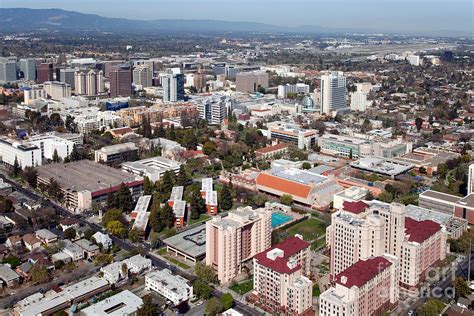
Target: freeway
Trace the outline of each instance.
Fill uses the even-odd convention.
[[[152,261],[153,266],[162,269],[166,268],[171,270],[174,273],[178,274],[191,281],[195,281],[195,276],[182,270],[173,264],[166,261],[158,257],[152,252],[150,250],[149,246],[141,247],[130,242],[130,241],[121,239],[115,236],[110,236],[114,243],[122,249],[129,252],[135,249],[145,249],[146,253],[146,257]],[[72,217],[76,218],[82,225],[87,225],[95,232],[99,231],[103,233],[107,233],[102,227],[94,223],[88,222],[84,215],[72,213],[61,205],[50,200],[46,200],[50,206],[54,207],[59,214],[63,216]],[[0,177],[13,186],[17,191],[34,200],[39,200],[43,198],[35,192],[10,179],[4,175],[0,175]],[[263,315],[245,303],[237,300],[236,299],[234,308],[245,315],[253,315],[258,316]],[[27,297],[19,294],[10,297],[12,301],[18,301],[25,297]],[[216,289],[213,293],[214,296],[221,297],[224,293],[221,291]]]

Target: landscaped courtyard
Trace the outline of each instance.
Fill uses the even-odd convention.
[[[308,241],[312,241],[326,234],[326,228],[327,226],[325,222],[315,217],[312,217],[308,219],[296,224],[292,226],[287,230],[290,236],[294,236],[295,234],[299,234],[303,236],[304,240]]]

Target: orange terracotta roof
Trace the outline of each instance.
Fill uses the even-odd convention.
[[[307,198],[310,193],[312,188],[310,186],[302,184],[281,178],[265,173],[260,173],[256,180],[257,185],[263,186],[289,194],[295,196],[303,198]]]
[[[280,143],[273,146],[269,146],[255,150],[255,152],[259,154],[263,154],[271,152],[278,150],[280,150],[288,147],[288,145],[284,143]]]

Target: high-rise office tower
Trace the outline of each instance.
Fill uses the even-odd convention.
[[[42,63],[37,66],[37,80],[36,78],[37,83],[42,83],[48,81],[53,81],[53,64],[51,63]]]
[[[95,69],[91,69],[89,70],[76,71],[75,76],[75,84],[76,88],[75,90],[76,94],[81,95],[93,96],[101,94],[105,91],[104,84],[103,70],[98,71]]]
[[[467,193],[468,195],[474,193],[474,163],[470,165],[468,171],[468,184]]]
[[[83,71],[77,71],[74,76],[75,86],[75,93],[78,95],[84,95],[87,93],[86,86],[86,73]]]
[[[75,90],[75,75],[76,69],[70,68],[61,68],[59,71],[59,81],[70,85],[71,87],[71,89]]]
[[[176,102],[180,100],[184,100],[185,95],[184,94],[184,74],[168,74],[162,78],[163,96],[163,102]]]
[[[206,87],[206,74],[202,73],[195,73],[193,76],[193,83],[195,88],[200,92]]]
[[[236,76],[236,91],[247,93],[252,93],[257,92],[260,88],[264,88],[264,89],[268,88],[268,73],[261,71],[255,71],[251,72],[237,73]]]
[[[133,83],[136,85],[140,85],[143,87],[148,87],[152,86],[152,69],[150,69],[149,65],[143,64],[142,65],[136,66],[133,71]]]
[[[20,71],[21,78],[28,80],[34,81],[36,78],[36,60],[31,58],[27,59],[20,59],[18,63],[18,67]]]
[[[336,71],[325,75],[321,76],[321,113],[329,114],[333,111],[346,107],[346,78],[343,73],[344,72]]]
[[[110,96],[114,97],[115,96],[130,96],[132,91],[131,88],[132,80],[132,76],[131,67],[125,64],[123,65],[115,66],[111,67],[110,72]]]
[[[0,58],[0,82],[4,82],[3,83],[15,81],[17,80],[16,64],[16,60],[7,58]]]

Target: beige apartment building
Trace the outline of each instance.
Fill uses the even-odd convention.
[[[335,277],[334,285],[330,288],[320,295],[320,302],[319,307],[321,316],[331,316],[335,315],[344,316],[373,315],[381,315],[385,311],[392,310],[398,305],[399,295],[399,289],[398,284],[400,269],[400,265],[397,258],[386,254],[385,256],[373,257],[366,260],[361,260],[344,270]]]
[[[361,260],[388,254],[395,256],[400,260],[400,288],[407,294],[415,294],[425,278],[425,273],[429,267],[440,261],[445,259],[447,249],[446,245],[447,233],[444,227],[432,220],[416,220],[406,216],[406,206],[395,203],[389,204],[376,201],[366,202],[345,202],[342,210],[332,214],[332,223],[327,230],[327,243],[331,251],[330,274],[332,279],[350,266]]]
[[[249,206],[244,208],[239,208],[235,211],[229,212],[227,217],[215,216],[211,220],[206,222],[206,264],[212,266],[216,270],[218,278],[221,283],[228,283],[235,277],[242,272],[245,263],[251,259],[255,255],[271,247],[271,211],[262,208],[254,210]]]
[[[254,289],[250,298],[256,302],[256,304],[269,313],[284,315],[313,315],[312,304],[312,282],[305,276],[309,276],[310,270],[310,243],[303,240],[301,236],[290,238],[255,256],[253,260],[254,272]]]

